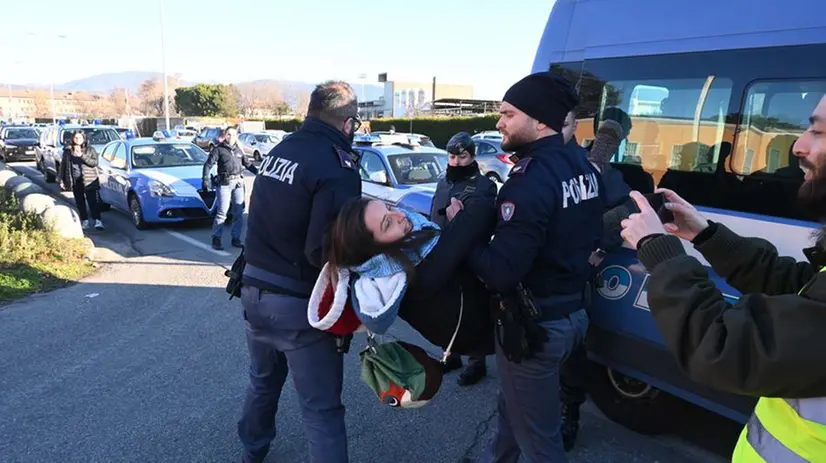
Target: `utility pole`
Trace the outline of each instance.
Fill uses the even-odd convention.
[[[160,9],[161,31],[162,60],[164,84],[164,113],[166,126],[166,130],[170,130],[169,107],[168,102],[169,104],[168,84],[166,64],[164,30],[165,29],[164,18],[163,0],[159,0]]]

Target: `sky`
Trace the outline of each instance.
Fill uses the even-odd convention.
[[[510,85],[530,72],[536,48],[555,0],[516,0],[506,9],[505,2],[493,0],[343,1],[315,0],[292,1],[238,0],[149,0],[139,1],[107,0],[31,0],[2,2],[0,56],[5,57],[0,72],[0,81],[20,85],[62,83],[98,74],[128,71],[163,71],[161,1],[163,8],[166,67],[169,74],[181,74],[184,80],[228,83],[262,79],[300,80],[312,83],[334,78],[360,83],[359,74],[367,74],[364,84],[377,83],[377,73],[388,72],[388,80],[418,80],[473,85],[476,98],[499,99]]]

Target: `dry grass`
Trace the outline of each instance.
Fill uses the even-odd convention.
[[[32,293],[46,291],[67,285],[91,273],[94,269],[93,265],[87,258],[87,249],[83,240],[62,238],[57,234],[37,228],[36,216],[19,212],[17,208],[17,200],[0,188],[0,303],[10,301]]]

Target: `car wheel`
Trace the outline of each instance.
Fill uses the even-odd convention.
[[[677,432],[681,429],[682,421],[674,418],[683,415],[691,405],[680,399],[637,379],[622,374],[606,366],[590,362],[590,377],[586,384],[587,391],[593,402],[604,415],[613,421],[629,429],[644,435],[657,435]]]
[[[500,183],[502,183],[502,181],[498,175],[494,172],[488,172],[486,175],[486,177],[493,181]]]
[[[129,207],[131,214],[133,223],[137,229],[142,230],[146,229],[148,225],[145,221],[143,216],[142,209],[136,195],[132,194],[129,197]]]
[[[43,174],[45,178],[46,183],[55,183],[56,179],[55,175],[49,172],[46,167],[45,163],[41,158],[42,169],[41,169]],[[59,165],[60,164],[56,163],[55,168],[56,171],[60,170],[59,169]]]

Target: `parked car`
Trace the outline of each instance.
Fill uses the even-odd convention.
[[[239,140],[241,147],[245,154],[250,157],[255,161],[261,161],[262,157],[268,154],[281,140],[281,138],[266,132],[259,132],[255,133],[244,133],[239,136]]]
[[[39,142],[39,135],[36,129],[30,126],[3,126],[0,130],[0,161],[10,162],[13,161],[26,161],[35,160],[36,156],[36,148]]]
[[[476,146],[476,159],[480,167],[480,171],[489,178],[500,183],[505,183],[514,164],[510,159],[511,153],[504,152],[501,147],[501,140],[497,140],[493,138],[475,138],[474,142]]]
[[[215,192],[202,190],[202,169],[207,157],[206,153],[193,143],[157,135],[153,137],[114,141],[106,145],[101,152],[98,168],[101,182],[100,197],[104,204],[129,213],[136,228],[143,229],[154,223],[170,223],[209,218],[214,214]]]
[[[58,124],[47,127],[41,134],[39,141],[35,149],[35,159],[38,168],[45,177],[46,182],[54,183],[62,158],[64,147],[71,143],[72,134],[81,129],[85,134],[90,145],[99,153],[105,145],[113,141],[122,140],[120,135],[112,126],[93,125]]]

